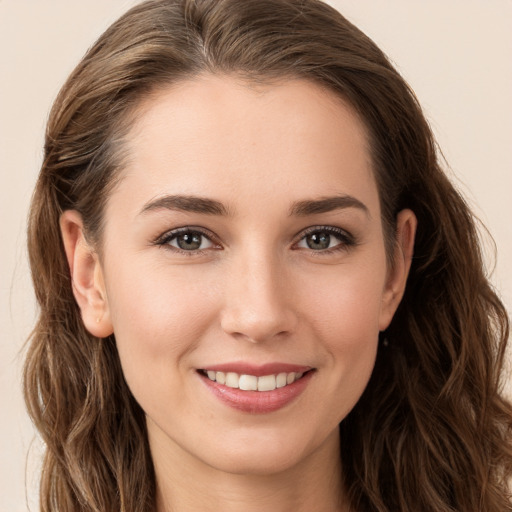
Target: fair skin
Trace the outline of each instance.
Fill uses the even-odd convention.
[[[146,414],[149,440],[157,481],[157,511],[345,511],[337,427],[359,399],[369,379],[375,361],[379,332],[388,326],[402,296],[412,255],[416,220],[412,211],[399,212],[393,268],[387,265],[378,194],[370,160],[365,129],[351,108],[331,93],[301,79],[256,86],[231,77],[206,75],[159,91],[141,105],[138,120],[128,136],[129,161],[106,206],[102,251],[97,251],[86,242],[80,217],[74,210],[63,213],[61,225],[76,297],[89,332],[102,338],[114,332],[126,381]],[[271,382],[269,391],[235,390],[215,372],[249,374],[248,382]],[[290,384],[277,387],[279,373],[293,373]]]

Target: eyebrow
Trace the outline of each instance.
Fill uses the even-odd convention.
[[[219,215],[226,216],[230,214],[227,209],[221,202],[211,199],[197,196],[179,195],[166,195],[152,200],[145,204],[145,205],[139,214],[144,214],[148,212],[161,209],[165,209],[212,215]]]
[[[219,201],[212,199],[198,196],[182,195],[166,195],[154,199],[145,204],[140,214],[144,214],[155,210],[164,209],[211,215],[227,216],[231,214],[226,206]],[[345,195],[309,200],[304,200],[293,203],[289,212],[289,216],[305,216],[330,212],[339,209],[356,208],[361,210],[369,217],[371,217],[368,208],[360,201],[353,196]]]
[[[297,202],[293,204],[290,210],[290,215],[295,216],[305,216],[330,212],[338,209],[355,208],[362,210],[368,217],[371,217],[369,210],[364,203],[352,196],[348,195],[342,195],[338,196],[326,197],[314,200],[306,200]]]

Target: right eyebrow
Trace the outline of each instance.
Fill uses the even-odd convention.
[[[208,198],[198,196],[182,195],[166,195],[155,198],[144,205],[139,215],[147,213],[155,210],[164,209],[204,214],[209,215],[217,215],[226,216],[230,215],[228,209],[219,201]]]

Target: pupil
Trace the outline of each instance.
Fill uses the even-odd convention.
[[[184,234],[180,235],[177,239],[178,246],[182,249],[187,250],[196,250],[200,248],[201,244],[201,235],[196,233],[192,234],[188,233],[189,234]]]
[[[330,244],[330,235],[324,231],[320,233],[314,233],[308,236],[306,240],[308,247],[311,249],[319,250],[320,249],[327,249]]]

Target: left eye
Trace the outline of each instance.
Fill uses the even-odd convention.
[[[342,245],[350,245],[347,235],[329,230],[323,229],[318,230],[312,231],[307,234],[298,242],[297,247],[309,249],[316,251],[321,251],[333,248]]]
[[[194,251],[207,249],[213,247],[213,243],[207,236],[200,232],[196,231],[186,231],[172,234],[165,240],[166,244],[181,250],[188,251]]]

